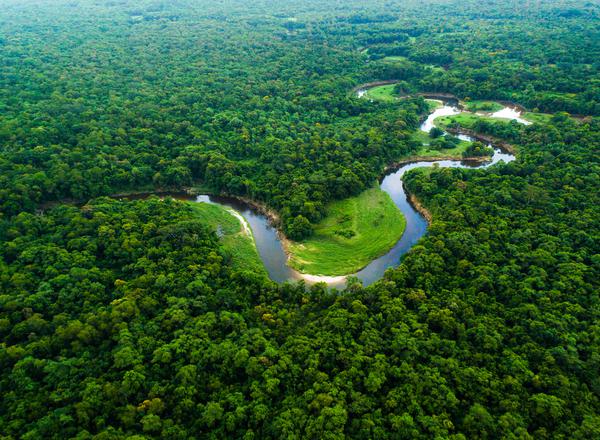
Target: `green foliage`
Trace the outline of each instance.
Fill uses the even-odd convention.
[[[444,131],[440,128],[436,126],[433,126],[429,132],[429,137],[433,139],[436,139],[444,135]]]
[[[597,4],[582,1],[498,2],[398,1],[209,2],[205,1],[4,1],[0,17],[0,436],[7,439],[298,438],[416,439],[447,438],[594,439],[600,436],[600,305],[598,296],[600,275],[600,124],[595,118],[577,121],[560,112],[600,115],[598,87],[599,32]],[[401,81],[402,90],[448,92],[478,100],[511,100],[548,114],[531,126],[477,118],[469,128],[519,145],[517,161],[480,170],[432,169],[407,173],[404,183],[434,216],[427,235],[380,281],[364,289],[354,278],[343,293],[301,283],[278,286],[264,278],[240,233],[239,222],[225,212],[168,200],[125,202],[97,197],[126,190],[203,184],[211,190],[258,199],[279,212],[285,230],[303,237],[332,219],[331,238],[350,241],[360,236],[351,215],[328,216],[328,208],[363,193],[390,163],[423,149],[422,141],[410,139],[430,106],[422,99],[401,99],[390,103],[356,99],[348,92],[359,83],[390,79]],[[381,223],[380,236],[390,227]]]
[[[285,228],[301,215],[314,223],[320,217],[307,212],[313,205],[318,213],[328,201],[355,195],[369,187],[386,164],[411,150],[406,134],[418,124],[419,104],[409,100],[391,109],[381,109],[348,95],[348,90],[366,76],[356,53],[325,46],[318,40],[306,43],[306,38],[285,37],[290,33],[306,33],[304,24],[276,16],[265,20],[257,5],[248,21],[234,12],[247,9],[241,2],[226,7],[208,2],[202,7],[180,4],[156,6],[147,0],[131,8],[118,4],[80,6],[61,0],[41,3],[39,8],[11,7],[1,11],[7,34],[26,35],[2,40],[2,58],[0,64],[0,101],[2,108],[0,123],[0,214],[9,217],[24,211],[33,212],[41,202],[66,199],[81,200],[142,187],[179,188],[201,183],[215,191],[258,199],[281,213]],[[229,13],[232,19],[224,29],[220,18]],[[33,23],[32,36],[23,30]],[[249,34],[238,32],[247,25]]]
[[[493,101],[486,101],[477,100],[473,101],[467,101],[466,106],[467,110],[471,112],[477,112],[492,113],[502,109],[503,107],[501,104]]]
[[[431,141],[428,145],[429,150],[439,151],[444,150],[452,152],[450,153],[455,153],[453,150],[457,148],[461,144],[465,147],[461,149],[463,153],[471,147],[472,142],[462,141],[457,137],[450,135],[443,135],[445,136],[440,136]],[[423,151],[420,151],[419,154],[428,154]]]
[[[599,395],[581,384],[589,379],[589,355],[596,352],[597,347],[584,347],[578,344],[599,311],[597,300],[589,297],[589,293],[598,289],[597,240],[598,236],[599,176],[598,150],[587,146],[598,145],[600,129],[597,122],[582,126],[566,119],[549,132],[547,128],[529,127],[523,131],[522,145],[527,145],[518,162],[478,172],[445,169],[428,173],[412,172],[405,177],[406,185],[430,208],[435,220],[423,244],[407,255],[402,266],[388,277],[406,287],[435,292],[435,301],[449,316],[436,309],[428,322],[441,336],[463,331],[480,368],[495,375],[502,369],[506,375],[522,383],[521,388],[501,391],[497,398],[519,401],[520,411],[494,414],[481,400],[465,410],[464,428],[469,437],[500,436],[503,428],[533,438],[553,437],[566,426],[570,424],[580,402],[588,396],[595,400]],[[565,388],[576,384],[580,398],[571,401]],[[583,431],[575,421],[573,432],[565,435],[577,438]],[[448,319],[454,312],[462,316],[457,320]],[[489,389],[483,393],[490,397],[494,393]],[[519,397],[525,390],[527,402]],[[428,302],[422,297],[420,305]]]
[[[3,245],[0,251],[0,307],[3,322],[0,362],[5,373],[0,380],[5,395],[0,407],[2,434],[21,433],[25,438],[74,436],[80,429],[105,432],[106,419],[127,429],[141,429],[145,434],[160,436],[173,425],[172,420],[162,421],[160,416],[175,397],[149,391],[162,375],[160,366],[169,365],[179,355],[164,343],[167,335],[173,338],[195,316],[224,308],[231,311],[226,320],[235,319],[235,310],[250,302],[255,287],[265,285],[265,278],[234,266],[226,249],[222,248],[217,237],[187,203],[155,199],[147,201],[121,202],[109,199],[98,199],[80,208],[59,207],[40,215],[20,214],[2,234]],[[8,425],[8,415],[20,417]]]
[[[494,152],[493,148],[489,147],[482,143],[477,141],[472,143],[463,151],[463,157],[473,157],[492,156]]]
[[[301,240],[311,235],[312,231],[311,225],[308,219],[302,215],[298,215],[288,226],[286,230],[286,235],[293,240]]]

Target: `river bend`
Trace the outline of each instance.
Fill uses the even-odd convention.
[[[456,168],[486,168],[501,161],[509,162],[515,159],[513,155],[496,148],[490,161],[485,163],[453,160],[418,161],[405,164],[385,175],[380,183],[380,188],[388,194],[406,219],[406,228],[401,238],[387,253],[372,261],[365,267],[354,275],[360,279],[364,285],[368,285],[380,279],[388,268],[397,266],[402,255],[409,251],[427,231],[427,222],[409,201],[403,185],[402,178],[405,173],[414,168],[434,166]],[[271,225],[267,217],[249,205],[232,198],[208,195],[199,195],[192,199],[198,202],[218,204],[235,210],[243,216],[251,228],[259,254],[271,279],[279,283],[287,281],[304,279],[309,283],[324,281],[331,287],[342,288],[345,284],[345,276],[333,277],[325,277],[302,274],[287,265],[288,259],[276,228]],[[440,116],[456,114],[460,111],[456,106],[446,103],[431,114],[421,125],[421,130],[428,132],[433,125],[433,120]],[[467,135],[459,135],[462,140],[475,140]]]

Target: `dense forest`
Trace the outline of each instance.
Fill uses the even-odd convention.
[[[595,2],[571,0],[529,2],[452,0],[347,2],[317,1],[81,0],[5,1],[0,14],[0,439],[382,438],[399,439],[600,439],[600,6]],[[397,94],[451,93],[463,99],[510,101],[554,116],[534,125],[478,123],[468,128],[515,145],[518,160],[477,170],[432,168],[408,172],[404,184],[433,216],[426,236],[381,280],[365,288],[352,278],[344,290],[329,289],[325,284],[275,283],[259,271],[241,266],[220,235],[185,202],[164,198],[122,201],[111,194],[191,188],[250,199],[278,213],[282,230],[292,240],[310,236],[329,202],[357,195],[371,187],[389,165],[414,155],[421,146],[410,136],[428,113],[428,102],[417,96],[386,103],[357,98],[352,91],[362,83],[395,80]],[[475,143],[471,154],[485,154],[483,146]]]

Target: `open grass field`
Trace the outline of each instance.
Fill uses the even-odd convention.
[[[492,113],[501,110],[504,106],[498,102],[481,100],[475,100],[469,101],[464,103],[467,110],[473,112],[481,112]]]
[[[462,159],[462,154],[471,143],[467,141],[461,141],[455,148],[449,149],[430,149],[427,145],[423,145],[423,147],[417,151],[415,155],[424,159],[441,157],[448,158]]]
[[[404,62],[408,60],[406,57],[400,56],[387,56],[382,59],[383,62],[393,63],[397,63]]]
[[[430,138],[429,134],[419,129],[412,133],[411,138],[416,141],[424,145],[429,145],[432,139]]]
[[[398,98],[393,92],[395,86],[393,83],[388,85],[384,85],[375,87],[368,89],[364,97],[368,99],[371,99],[375,101],[392,102],[396,101]]]
[[[220,206],[207,203],[188,202],[199,219],[217,233],[225,249],[232,258],[232,264],[234,268],[249,270],[267,276],[267,272],[257,251],[251,233],[251,229],[246,230],[235,216],[225,208]]]
[[[544,124],[548,124],[550,121],[553,115],[551,114],[543,113],[527,112],[526,112],[521,116],[525,119],[531,122],[535,123]]]
[[[439,127],[444,129],[450,125],[454,122],[458,122],[462,127],[468,128],[472,128],[477,120],[486,120],[493,123],[502,124],[508,123],[511,121],[508,119],[494,118],[472,114],[466,113],[461,113],[457,115],[443,116],[435,119],[435,125]]]
[[[289,249],[291,254],[290,265],[301,272],[317,275],[344,275],[354,273],[366,265],[372,260],[386,253],[401,237],[406,225],[404,217],[388,195],[377,187],[373,187],[357,196],[331,203],[327,207],[327,216],[316,225],[313,236],[301,242],[291,242]]]
[[[444,105],[442,101],[438,100],[430,99],[425,99],[425,101],[428,105],[430,113],[437,109],[443,106]]]

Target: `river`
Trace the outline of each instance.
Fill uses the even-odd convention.
[[[405,164],[387,174],[381,179],[380,188],[388,194],[406,219],[406,228],[400,240],[384,255],[372,261],[364,268],[354,275],[362,281],[363,285],[369,285],[382,277],[387,269],[398,265],[402,255],[409,251],[427,231],[427,222],[419,212],[410,204],[402,182],[403,174],[414,168],[435,166],[457,168],[486,168],[501,161],[510,162],[516,158],[512,155],[504,152],[496,148],[490,161],[485,163],[454,160],[420,161]],[[232,198],[208,195],[188,196],[177,195],[177,197],[202,203],[213,203],[233,209],[242,215],[251,227],[258,252],[271,279],[279,283],[303,279],[308,283],[325,282],[331,287],[343,288],[346,282],[345,276],[333,277],[325,277],[303,274],[287,266],[287,257],[276,228],[270,225],[269,219],[249,205]],[[455,114],[460,111],[452,103],[447,103],[434,111],[422,124],[420,129],[427,132],[432,128],[434,118],[442,115]],[[460,139],[473,140],[470,136],[460,135]]]
[[[427,228],[427,221],[414,208],[409,201],[402,182],[402,176],[408,171],[415,168],[434,166],[460,168],[486,168],[501,161],[508,162],[514,160],[514,156],[496,149],[491,161],[487,163],[472,163],[455,160],[423,161],[415,162],[404,165],[386,175],[381,181],[380,186],[382,190],[389,194],[396,206],[400,209],[406,220],[406,228],[401,238],[392,249],[382,256],[372,261],[364,268],[355,274],[365,285],[369,285],[382,277],[386,269],[397,266],[402,255],[409,251],[426,232]],[[287,258],[277,232],[266,217],[248,205],[230,198],[206,195],[199,195],[194,199],[198,202],[214,203],[235,209],[246,219],[252,229],[257,249],[271,279],[277,282],[304,279],[309,283],[322,281],[333,287],[342,288],[345,284],[345,277],[318,277],[301,274],[291,268],[286,264]]]

